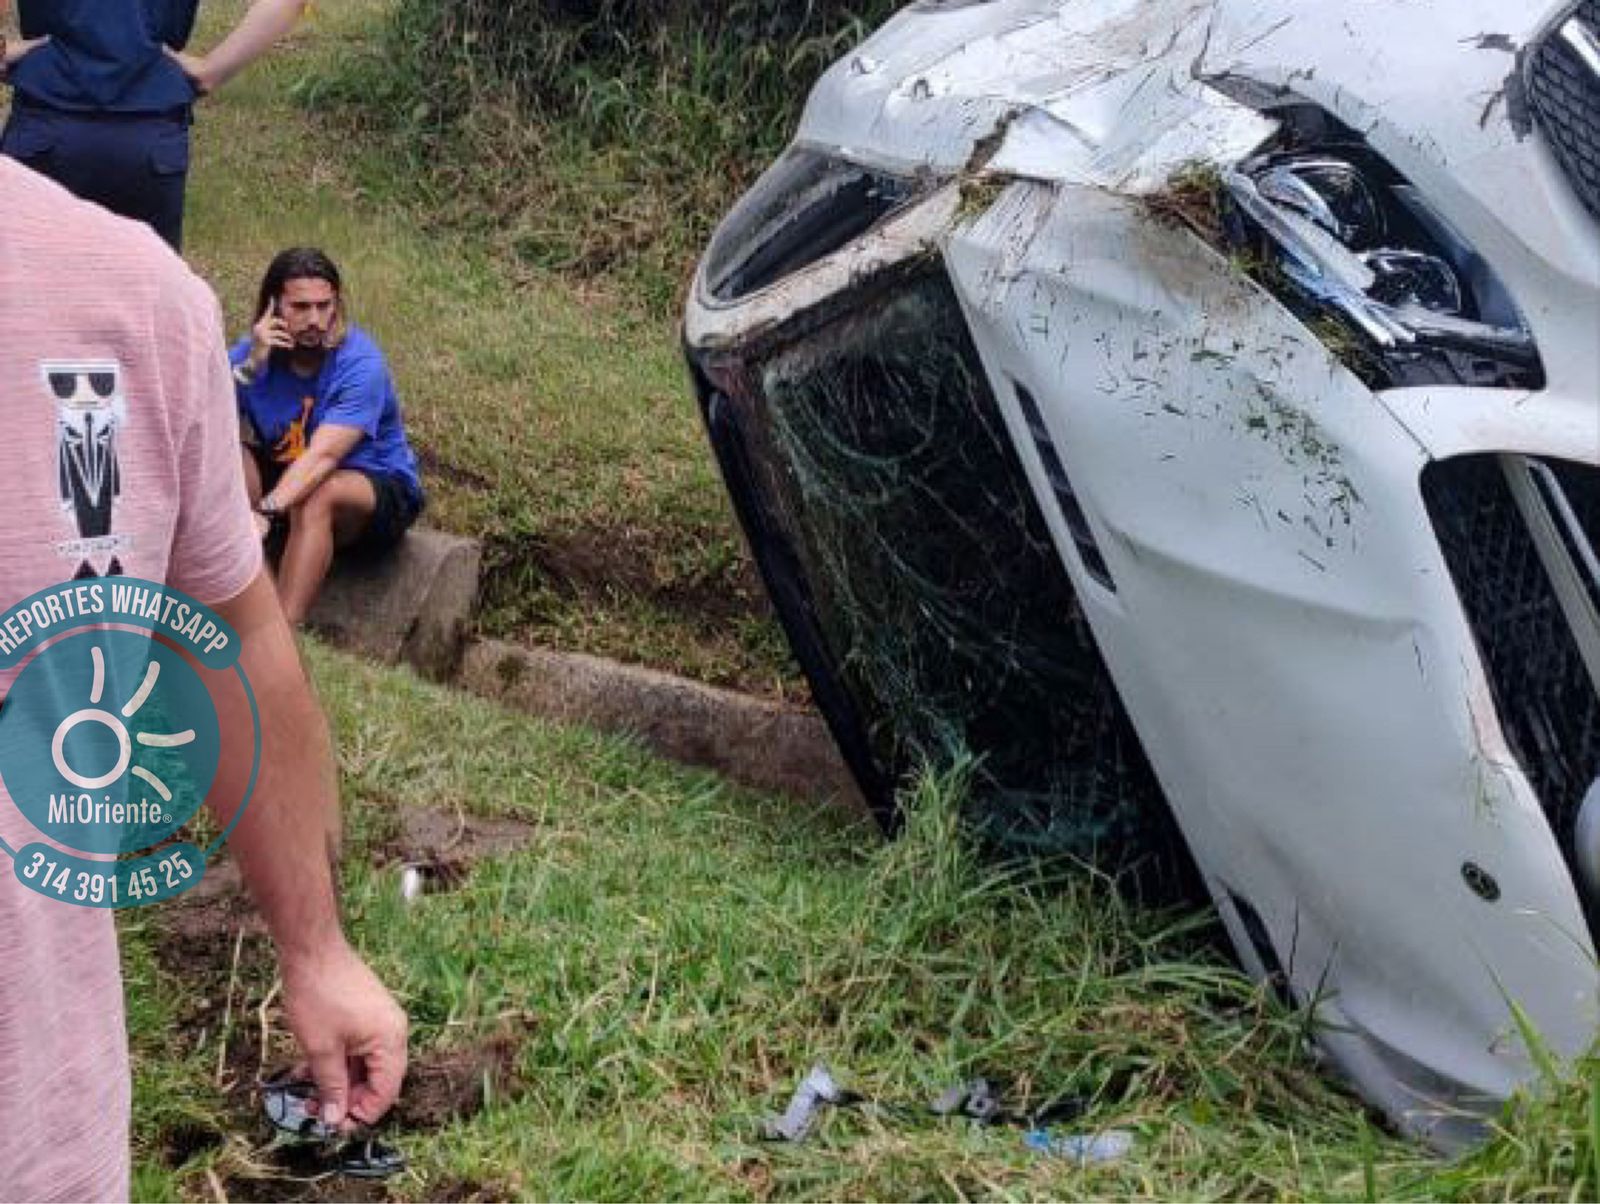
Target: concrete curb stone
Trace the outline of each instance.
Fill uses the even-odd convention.
[[[413,528],[392,552],[376,557],[338,559],[309,617],[311,625],[334,640],[390,664],[407,663],[434,680],[449,680],[456,670],[466,630],[476,606],[481,550],[478,541],[427,528]]]
[[[474,693],[548,719],[585,724],[603,731],[635,734],[660,755],[685,763],[709,768],[742,785],[820,802],[840,802],[865,812],[864,804],[823,720],[814,713],[646,669],[576,653],[558,652],[491,640],[474,641],[465,652],[457,684]]]
[[[823,720],[815,712],[596,657],[466,637],[477,601],[481,546],[478,541],[427,528],[413,528],[392,553],[372,559],[338,559],[310,616],[312,626],[338,644],[390,664],[408,664],[424,675],[545,719],[582,724],[607,732],[634,734],[665,758],[715,770],[740,785],[820,802],[841,802],[864,811],[864,805]]]

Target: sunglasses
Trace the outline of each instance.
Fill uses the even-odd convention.
[[[47,385],[58,400],[65,402],[109,401],[117,394],[120,374],[116,362],[95,362],[73,363],[58,362],[42,364],[42,369]]]

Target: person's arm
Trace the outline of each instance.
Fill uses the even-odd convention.
[[[168,48],[167,53],[175,59],[201,95],[212,94],[269,50],[277,41],[291,30],[307,6],[306,0],[252,0],[250,7],[240,22],[227,37],[207,54],[196,55]]]
[[[337,910],[333,870],[338,841],[336,773],[326,723],[306,679],[270,578],[262,571],[236,598],[213,607],[234,629],[241,643],[240,665],[255,695],[262,733],[259,777],[252,798],[227,843],[275,943],[284,984],[287,1017],[318,1088],[320,1116],[329,1124],[374,1123],[395,1103],[405,1073],[407,1021],[404,1012],[344,939]],[[225,826],[242,796],[249,755],[227,757],[212,795],[217,821]],[[238,734],[252,730],[252,716],[242,689],[214,691],[222,732]]]
[[[367,433],[360,427],[323,423],[313,434],[303,454],[288,467],[272,490],[261,499],[260,509],[264,512],[286,511],[301,501],[322,483],[359,444]]]
[[[256,697],[254,712],[241,679],[228,671],[213,674],[210,684],[224,746],[208,802],[224,826],[236,815],[254,758],[254,714],[259,714],[262,745],[258,782],[229,843],[279,949],[288,1022],[304,1054],[330,1118],[375,1122],[396,1098],[405,1067],[405,1018],[399,1007],[343,939],[337,914],[331,858],[337,842],[335,771],[328,733],[304,674],[254,532],[238,444],[232,383],[218,304],[201,282],[183,271],[174,257],[162,273],[153,310],[166,324],[157,379],[169,382],[178,472],[177,509],[165,579],[173,586],[210,605],[233,627],[240,642],[240,665]]]

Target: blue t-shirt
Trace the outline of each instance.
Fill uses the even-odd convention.
[[[422,492],[416,459],[405,436],[399,399],[381,350],[372,338],[352,325],[340,346],[327,355],[316,378],[300,378],[277,354],[253,384],[236,388],[241,411],[255,428],[270,459],[288,465],[304,452],[317,428],[324,423],[360,428],[365,437],[341,460],[340,467],[397,476],[420,504]],[[252,341],[246,336],[230,348],[230,359],[235,367],[247,361]]]
[[[164,53],[163,46],[184,49],[194,27],[199,0],[18,0],[19,23],[24,38],[49,36],[52,41],[24,57],[9,75],[16,92],[38,104],[61,110],[136,113],[158,113],[190,105],[196,98],[195,89],[181,69]]]

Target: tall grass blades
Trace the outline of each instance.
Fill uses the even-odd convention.
[[[713,223],[787,139],[809,89],[823,69],[894,10],[892,0],[741,0],[715,7],[678,0],[394,0],[386,44],[350,56],[336,72],[304,82],[300,98],[322,109],[332,103],[382,134],[389,161],[377,168],[385,186],[421,195],[438,221],[494,234],[517,258],[533,267],[607,279],[657,313],[669,311]]]

